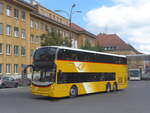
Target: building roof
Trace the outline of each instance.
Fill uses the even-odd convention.
[[[36,7],[33,5],[24,0],[12,0],[12,2],[15,2],[22,6],[27,8],[31,10],[35,10]],[[11,0],[9,0],[9,1],[10,1]]]
[[[71,23],[71,27],[76,30],[79,31],[86,31],[86,30],[77,25],[73,23]]]
[[[105,47],[115,47],[115,50],[131,50],[139,54],[141,54],[141,53],[137,51],[134,47],[129,44],[128,44],[119,37],[118,35],[114,34],[106,34],[102,33],[98,35],[97,36],[97,41],[100,46]]]
[[[65,19],[69,21],[66,17],[59,15],[58,13],[51,10],[38,3],[35,7],[41,7],[54,14]]]
[[[78,25],[74,23],[71,23],[71,28],[72,28],[80,33],[82,33],[90,36],[94,38],[96,38],[96,35],[93,34],[89,32],[83,28]]]

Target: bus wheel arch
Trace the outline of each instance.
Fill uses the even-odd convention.
[[[112,92],[111,91],[111,84],[108,82],[106,85],[106,91],[105,89],[106,93]]]
[[[74,97],[78,96],[78,89],[76,85],[72,85],[70,89],[70,97]]]

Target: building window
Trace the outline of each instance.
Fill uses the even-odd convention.
[[[51,14],[49,12],[49,16],[51,19]]]
[[[113,46],[112,49],[115,50],[118,48],[115,46]]]
[[[107,51],[107,47],[106,47],[103,49]]]
[[[3,12],[3,5],[4,4],[0,3],[0,14],[4,13]]]
[[[62,32],[62,36],[64,39],[65,35],[65,32],[63,30]]]
[[[21,32],[21,38],[25,39],[26,37],[26,33],[25,29],[22,29]]]
[[[73,48],[77,48],[77,40],[73,39],[71,41],[71,47]]]
[[[0,23],[0,35],[3,34],[3,25],[4,24]]]
[[[62,23],[62,19],[60,17],[60,23]]]
[[[11,64],[6,64],[6,73],[11,73]]]
[[[30,36],[30,41],[33,42],[34,36],[32,33]]]
[[[2,64],[0,64],[0,73],[2,73],[2,68],[3,70],[2,65]]]
[[[43,23],[41,23],[41,30],[44,31],[45,29],[45,27]]]
[[[26,49],[23,47],[21,47],[21,56],[25,56],[26,54]]]
[[[10,25],[6,25],[6,35],[11,35],[11,26]]]
[[[10,44],[6,44],[6,55],[11,55],[11,45]]]
[[[51,26],[47,26],[47,30],[48,32],[52,32],[52,30]]]
[[[38,29],[39,27],[38,22],[35,22],[35,28]]]
[[[18,64],[14,64],[14,73],[18,73],[19,71],[18,72],[19,66]]]
[[[3,52],[3,45],[4,44],[0,43],[0,54],[4,53]]]
[[[53,15],[53,19],[55,20],[55,15]]]
[[[57,21],[60,22],[60,18],[57,18]]]
[[[6,10],[6,14],[7,16],[11,16],[11,7],[9,6],[7,6]]]
[[[36,36],[35,43],[40,44],[40,37],[38,36]]]
[[[76,39],[75,42],[75,48],[78,48],[78,44]]]
[[[19,10],[15,8],[14,11],[14,17],[19,18]]]
[[[45,30],[48,31],[48,27],[49,29],[48,25],[45,25]]]
[[[66,20],[65,25],[68,25],[68,22]]]
[[[33,56],[34,52],[34,50],[32,48],[30,51],[30,56]]]
[[[14,55],[17,56],[19,55],[19,46],[14,46]]]
[[[26,13],[27,12],[23,11],[21,13],[21,19],[24,21],[26,18]]]
[[[30,23],[30,27],[33,28],[34,26],[34,22],[31,18]]]
[[[38,44],[42,43],[41,42],[41,39],[39,35],[38,37]]]
[[[65,37],[69,37],[69,33],[67,32],[65,32]]]
[[[25,64],[21,64],[22,71],[27,65]]]
[[[19,36],[19,28],[18,27],[14,27],[14,36],[17,37]]]

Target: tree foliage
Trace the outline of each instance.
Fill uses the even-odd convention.
[[[105,50],[97,44],[95,45],[97,46],[92,46],[89,40],[85,40],[85,42],[84,46],[81,46],[81,49],[90,50],[94,51],[103,52]]]
[[[70,46],[69,41],[67,37],[62,37],[62,35],[55,30],[53,28],[51,32],[49,31],[48,30],[47,34],[43,34],[40,36],[41,40],[41,46],[69,46],[69,44]]]

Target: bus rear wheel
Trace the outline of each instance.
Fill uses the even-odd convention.
[[[110,83],[107,83],[106,86],[106,93],[112,92],[111,91],[111,87]]]
[[[118,89],[117,83],[114,83],[113,86],[113,91],[117,91]]]
[[[70,89],[70,97],[76,97],[78,94],[78,90],[76,86],[72,86]]]

